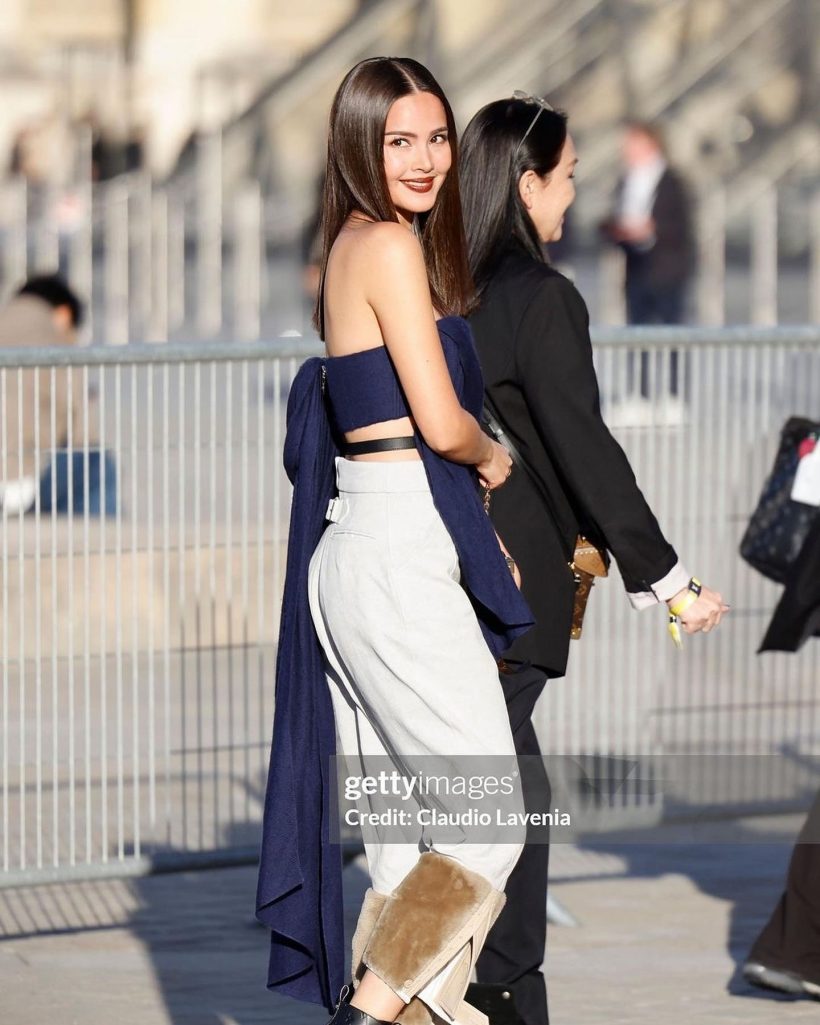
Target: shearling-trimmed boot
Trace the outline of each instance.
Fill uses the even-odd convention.
[[[382,911],[387,903],[388,895],[380,893],[369,887],[365,893],[362,906],[351,943],[351,971],[354,989],[363,976],[366,967],[363,963],[364,950]]]
[[[357,986],[366,969],[363,960],[364,951],[380,915],[388,900],[388,896],[369,888],[365,893],[362,907],[351,944],[351,968],[353,980],[353,987]],[[432,1012],[415,996],[400,1013],[396,1019],[397,1025],[433,1025]]]
[[[486,878],[466,868],[453,858],[433,852],[424,852],[414,867],[385,901],[365,947],[362,962],[410,1006],[414,996],[433,1012],[432,1020],[439,1018],[451,1025],[486,1025],[487,1017],[462,1000],[473,968],[490,928],[504,904],[504,894],[494,889]],[[422,1025],[421,1017],[412,1021],[399,1017],[407,1025]],[[408,1005],[402,1015],[418,1013]]]
[[[394,1024],[377,1019],[361,1010],[351,1006],[350,1001],[354,991],[352,985],[347,985],[342,989],[335,1013],[327,1025],[394,1025]]]

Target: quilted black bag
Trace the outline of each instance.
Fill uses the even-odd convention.
[[[786,423],[781,432],[780,443],[772,471],[765,484],[740,545],[740,554],[751,566],[770,579],[783,584],[788,570],[795,561],[814,522],[820,512],[820,508],[792,500],[790,496],[798,466],[800,444],[808,437],[820,438],[820,422],[792,416]]]

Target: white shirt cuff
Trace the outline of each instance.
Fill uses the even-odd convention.
[[[642,592],[626,592],[633,607],[639,611],[668,600],[688,586],[691,575],[679,560],[672,569],[661,579],[651,585],[651,590]]]

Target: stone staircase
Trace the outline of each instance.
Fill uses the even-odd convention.
[[[480,105],[518,89],[545,95],[568,112],[582,159],[578,172],[582,187],[574,218],[580,237],[591,237],[618,173],[619,124],[628,116],[659,120],[667,126],[673,156],[697,185],[742,177],[775,181],[794,172],[795,161],[772,158],[771,152],[799,126],[801,160],[820,145],[812,133],[814,40],[820,16],[810,4],[783,0],[575,0],[571,5],[555,0],[523,5],[506,0],[483,0],[465,20],[463,6],[455,0],[383,0],[362,7],[348,22],[279,79],[270,83],[242,115],[222,128],[225,187],[245,175],[261,177],[270,190],[272,206],[288,212],[282,223],[285,235],[294,239],[312,207],[323,155],[322,131],[332,93],[345,70],[364,55],[389,52],[407,53],[427,62],[439,75],[462,126]]]
[[[582,158],[579,167],[580,193],[574,214],[580,233],[591,232],[606,206],[618,172],[619,123],[628,116],[660,121],[666,127],[673,156],[696,184],[738,178],[760,180],[776,181],[793,170],[795,161],[773,156],[780,142],[802,124],[800,158],[820,146],[820,135],[812,131],[811,75],[798,76],[794,68],[812,63],[806,52],[816,34],[818,14],[793,0],[667,0],[663,3],[618,3],[583,0],[570,6],[549,2],[522,10],[512,5],[482,48],[454,57],[450,96],[464,119],[483,103],[518,89],[544,95],[571,114],[571,127]]]

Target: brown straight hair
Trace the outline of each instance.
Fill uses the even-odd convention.
[[[322,251],[319,292],[312,322],[324,339],[324,282],[330,249],[349,215],[356,210],[375,221],[398,221],[398,216],[390,197],[384,169],[384,131],[389,110],[395,101],[414,92],[429,92],[438,98],[444,107],[453,162],[431,210],[417,217],[433,304],[440,313],[464,315],[469,311],[473,293],[459,193],[457,140],[454,115],[443,91],[428,69],[409,57],[375,57],[359,62],[345,77],[334,98],[329,119],[327,163],[322,203]]]

